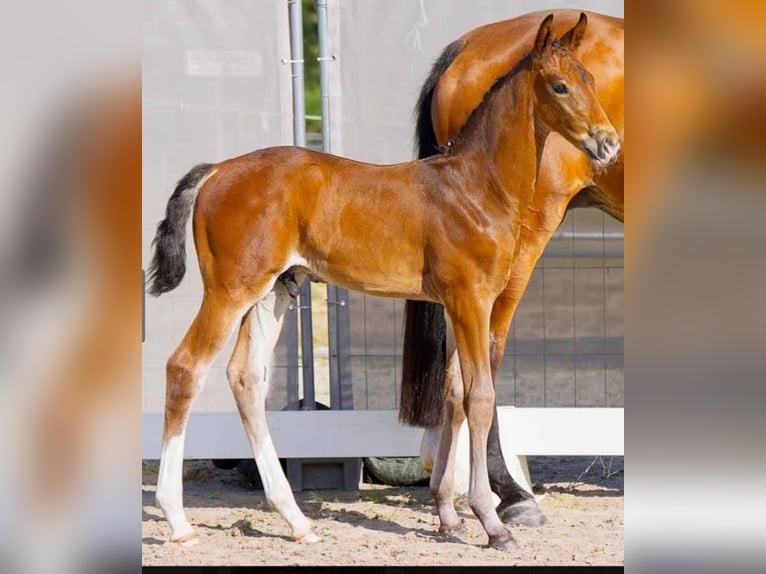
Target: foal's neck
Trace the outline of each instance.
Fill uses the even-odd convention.
[[[486,182],[486,189],[507,205],[514,207],[527,202],[533,193],[547,132],[535,119],[535,98],[533,90],[533,74],[525,58],[510,74],[485,103],[486,109],[481,111],[475,125],[455,154],[477,160],[464,162],[473,172],[472,177]]]

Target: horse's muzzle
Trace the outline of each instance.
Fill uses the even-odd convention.
[[[619,137],[615,134],[611,134],[595,131],[591,131],[583,142],[583,148],[593,163],[598,166],[603,167],[613,164],[619,156],[621,148]]]

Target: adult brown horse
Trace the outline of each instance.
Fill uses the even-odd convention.
[[[598,207],[619,220],[624,221],[624,152],[618,162],[605,169],[593,167],[587,155],[574,147],[557,134],[552,134],[545,147],[535,192],[520,222],[521,230],[509,280],[501,296],[504,311],[493,316],[492,371],[494,376],[502,360],[508,331],[515,309],[525,290],[536,262],[568,209],[574,207]],[[538,23],[545,13],[531,13],[519,17],[476,28],[448,46],[437,60],[422,88],[417,108],[416,137],[420,159],[449,149],[470,115],[496,80],[510,69],[521,56],[532,48]],[[405,308],[405,328],[400,411],[400,419],[407,424],[431,427],[424,437],[424,462],[429,463],[443,412],[445,377],[457,376],[457,372],[447,370],[446,323],[442,305],[421,301],[407,301]],[[624,20],[588,12],[588,34],[576,51],[576,55],[594,76],[598,96],[608,117],[623,138],[624,127]],[[502,499],[497,509],[504,522],[538,526],[546,520],[532,495],[519,486],[509,474],[500,447],[496,414],[489,433],[488,460],[491,488]],[[555,10],[555,31],[567,30],[577,21],[580,11]]]
[[[516,546],[492,504],[486,461],[486,447],[494,403],[489,341],[495,337],[496,317],[505,317],[507,301],[501,296],[519,251],[523,217],[533,198],[539,162],[548,133],[554,131],[590,154],[596,165],[606,166],[619,156],[619,139],[596,97],[592,77],[571,54],[586,30],[585,16],[559,40],[553,36],[551,14],[540,24],[534,46],[490,92],[469,121],[448,155],[389,166],[371,165],[295,147],[270,148],[212,165],[199,165],[180,181],[168,203],[166,217],[158,226],[149,292],[158,295],[179,285],[185,269],[185,225],[193,206],[195,243],[204,285],[203,304],[184,338],[168,361],[164,435],[156,499],[171,526],[171,540],[191,544],[197,539],[183,512],[181,476],[184,438],[190,407],[212,362],[238,321],[242,323],[227,373],[263,482],[267,499],[290,524],[294,539],[312,541],[319,539],[296,504],[267,430],[265,408],[269,363],[290,298],[283,276],[295,277],[298,284],[309,274],[348,288],[372,294],[444,303],[455,335],[451,364],[463,373],[452,382],[431,484],[443,533],[455,532],[462,526],[454,507],[452,484],[457,435],[464,419],[468,418],[471,466],[469,504],[488,534],[490,547],[509,550]]]

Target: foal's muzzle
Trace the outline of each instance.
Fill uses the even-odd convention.
[[[621,147],[619,136],[611,130],[591,130],[583,141],[583,149],[588,155],[592,163],[600,167],[604,167],[612,164],[618,159]]]

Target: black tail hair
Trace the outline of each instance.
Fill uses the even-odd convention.
[[[442,75],[446,72],[462,49],[463,45],[462,40],[456,40],[447,46],[434,63],[427,78],[422,86],[414,112],[416,128],[414,139],[419,159],[439,154],[439,147],[433,127],[431,115],[431,107],[434,90]]]
[[[158,296],[173,289],[179,285],[186,271],[186,255],[185,244],[186,224],[195,201],[199,184],[208,174],[214,166],[213,164],[199,164],[186,174],[178,183],[167,204],[165,219],[159,223],[156,235],[152,244],[155,249],[154,255],[147,274],[148,292],[154,296]]]
[[[405,323],[399,417],[402,423],[414,426],[434,426],[440,424],[444,406],[443,387],[446,370],[446,321],[442,305],[428,302],[407,300],[405,304]],[[457,40],[446,47],[434,63],[428,76],[422,87],[414,113],[416,120],[415,142],[419,159],[439,154],[439,149],[431,119],[431,107],[434,89],[439,80],[453,62],[463,46],[462,41]]]

